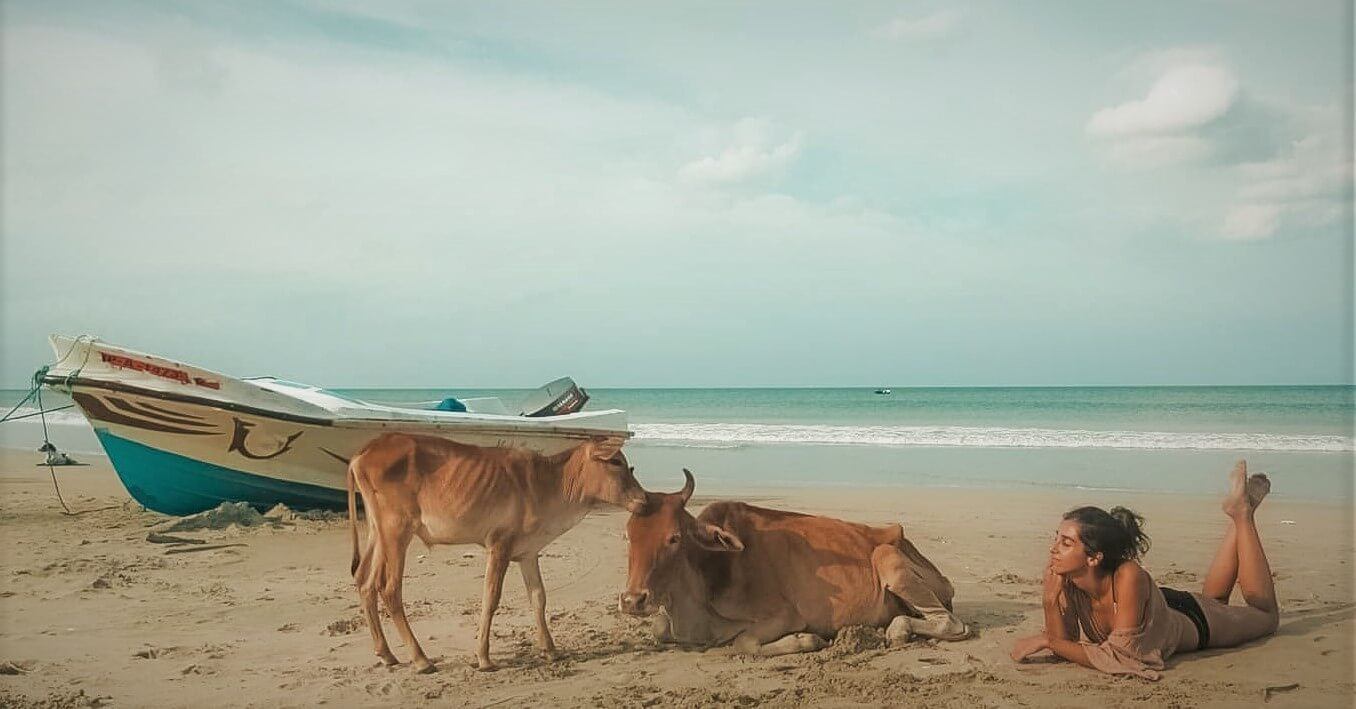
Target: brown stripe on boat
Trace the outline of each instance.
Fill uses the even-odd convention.
[[[117,408],[129,413],[144,416],[171,424],[181,425],[202,428],[216,428],[215,424],[191,420],[148,410],[142,405],[117,397],[108,397],[107,401]]]
[[[207,431],[177,428],[164,425],[160,423],[134,418],[108,408],[103,401],[91,395],[79,392],[72,392],[70,396],[86,413],[90,418],[105,422],[130,426],[136,428],[153,431],[175,433],[189,435],[216,435],[217,431]]]
[[[138,405],[143,408],[174,416],[178,416],[185,419],[190,419],[204,422],[205,418],[191,413],[167,409],[148,402],[138,402]]]

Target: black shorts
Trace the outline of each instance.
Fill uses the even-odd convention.
[[[1208,645],[1209,639],[1209,629],[1203,611],[1193,594],[1165,587],[1160,587],[1169,608],[1182,613],[1187,616],[1197,629],[1199,641],[1197,650],[1205,649]]]

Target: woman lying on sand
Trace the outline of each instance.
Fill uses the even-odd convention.
[[[1108,512],[1096,507],[1082,507],[1066,513],[1058,530],[1044,577],[1045,633],[1017,640],[1010,655],[1019,662],[1045,649],[1067,660],[1111,674],[1129,674],[1156,681],[1166,659],[1175,653],[1234,646],[1275,633],[1278,623],[1278,607],[1271,574],[1254,521],[1254,512],[1271,487],[1266,475],[1247,476],[1245,461],[1238,462],[1230,475],[1230,490],[1221,507],[1232,523],[1215,555],[1200,594],[1157,587],[1136,560],[1148,549],[1149,539],[1140,528],[1143,518],[1119,506]],[[1227,605],[1236,581],[1246,606]]]

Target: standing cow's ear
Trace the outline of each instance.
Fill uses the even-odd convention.
[[[743,542],[733,533],[713,524],[699,522],[695,536],[696,541],[704,548],[714,551],[726,551],[735,552],[744,550]]]
[[[593,459],[605,461],[612,459],[621,449],[625,439],[621,437],[609,437],[605,438],[595,438],[590,441],[590,455]]]

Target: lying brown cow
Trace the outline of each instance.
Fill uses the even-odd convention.
[[[695,487],[691,473],[685,469],[686,485],[679,493],[650,495],[645,509],[631,515],[627,528],[630,545],[627,590],[619,597],[622,612],[645,617],[664,607],[668,615],[655,628],[658,639],[686,644],[717,645],[732,641],[738,653],[774,655],[820,649],[841,628],[852,625],[890,626],[887,635],[893,640],[915,634],[947,640],[966,638],[967,628],[951,611],[953,588],[947,579],[905,538],[899,524],[875,527],[824,517],[766,509],[729,501],[713,502],[696,518],[684,509]]]
[[[517,561],[535,610],[539,647],[550,657],[556,651],[545,620],[545,593],[537,558],[545,546],[581,521],[595,504],[608,503],[634,510],[643,507],[645,496],[620,450],[624,438],[598,438],[556,456],[544,456],[523,449],[475,447],[434,437],[392,433],[373,439],[351,460],[348,470],[349,514],[353,545],[352,570],[378,657],[388,665],[397,664],[381,628],[377,602],[378,593],[413,656],[414,667],[421,673],[435,670],[411,631],[402,603],[403,567],[409,543],[416,536],[427,544],[477,543],[488,549],[477,659],[480,670],[494,669],[489,656],[490,625],[500,599],[504,574],[510,561]],[[355,485],[363,500],[369,524],[367,546],[359,553],[354,492]]]

